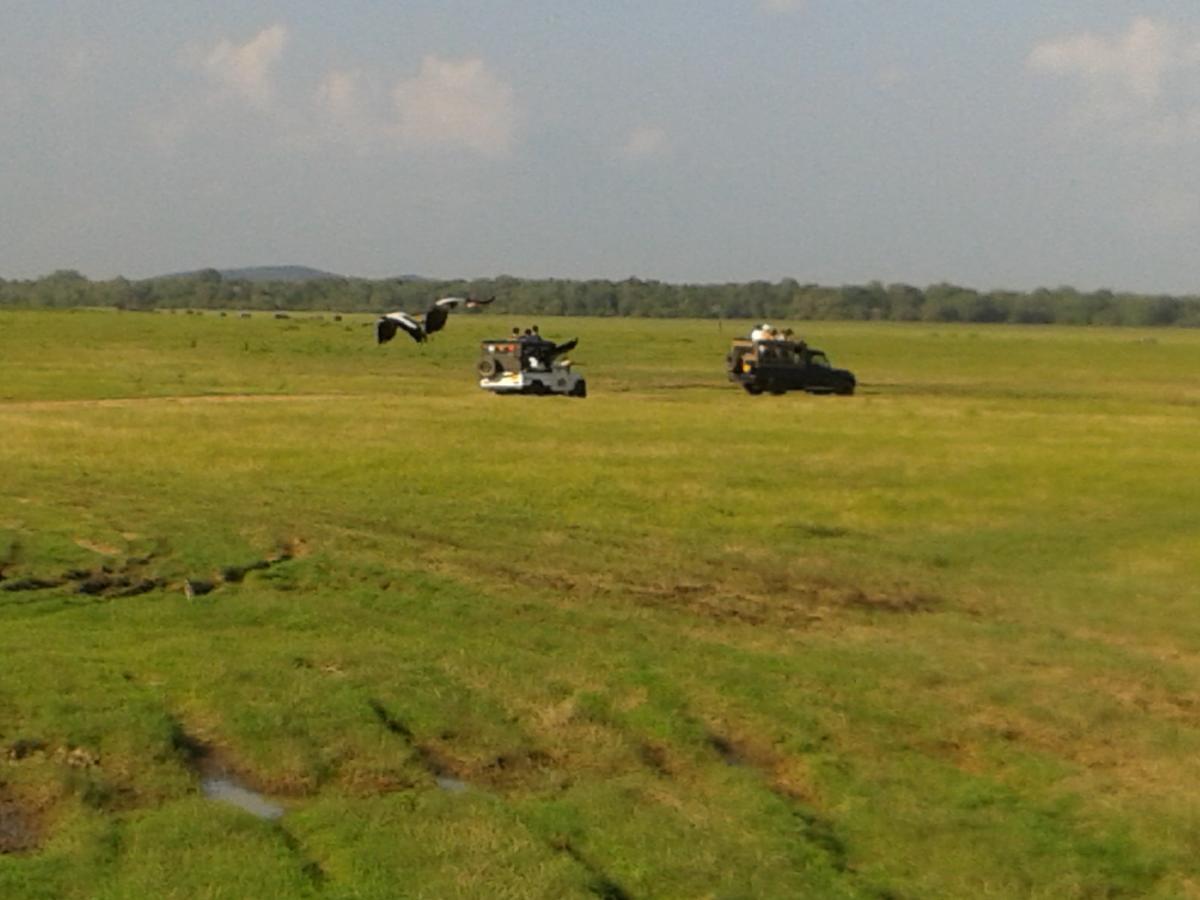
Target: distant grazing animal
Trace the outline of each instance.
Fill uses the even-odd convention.
[[[405,331],[416,343],[423,343],[429,335],[443,329],[448,318],[449,312],[461,305],[472,308],[489,304],[495,300],[494,296],[485,300],[477,300],[473,298],[449,297],[436,300],[424,314],[411,314],[403,312],[395,312],[384,315],[376,322],[377,342],[381,345],[391,340],[398,330]]]

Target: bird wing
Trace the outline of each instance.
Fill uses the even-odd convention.
[[[378,344],[386,343],[393,338],[397,330],[402,330],[418,343],[424,342],[426,335],[421,323],[405,312],[393,312],[381,317],[376,323]]]
[[[377,343],[381,344],[389,342],[394,336],[398,326],[392,321],[386,317],[382,317],[377,320],[376,325]]]
[[[439,331],[443,328],[448,318],[449,310],[452,306],[441,306],[442,301],[438,301],[425,313],[424,323],[425,333],[430,334]]]
[[[424,327],[426,334],[431,334],[440,330],[444,327],[450,311],[461,305],[473,307],[490,303],[496,298],[492,297],[485,301],[481,301],[455,296],[436,299],[425,314]]]
[[[577,346],[578,338],[575,338],[571,340],[555,346],[551,354],[551,359],[572,350]]]

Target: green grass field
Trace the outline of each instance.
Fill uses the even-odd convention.
[[[369,318],[4,311],[0,326],[0,897],[741,898],[1200,897],[1200,332],[810,323],[801,332],[860,378],[855,397],[749,397],[724,380],[723,349],[746,323],[542,319],[543,333],[582,339],[573,357],[589,381],[589,399],[492,397],[474,386],[476,341],[525,321],[460,314],[428,345],[375,345]],[[220,769],[285,809],[265,820],[204,795],[201,779]]]

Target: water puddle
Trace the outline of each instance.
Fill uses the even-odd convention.
[[[178,720],[171,719],[171,746],[198,779],[202,794],[208,799],[234,806],[263,820],[276,820],[284,816],[284,808],[272,802],[260,793],[245,786],[232,775],[224,762],[209,744],[189,733]]]
[[[443,775],[434,776],[437,784],[440,789],[448,793],[464,793],[469,789],[469,785],[465,781],[452,777]]]
[[[231,805],[264,820],[276,820],[284,816],[284,808],[270,801],[261,794],[245,787],[226,775],[211,775],[201,779],[200,786],[204,795],[210,799]]]

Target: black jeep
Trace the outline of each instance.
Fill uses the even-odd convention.
[[[727,370],[731,381],[742,386],[749,394],[758,395],[764,393],[783,394],[790,390],[801,390],[814,393],[854,394],[857,379],[850,371],[832,367],[823,351],[808,346],[805,342],[785,339],[735,339],[726,358]]]

